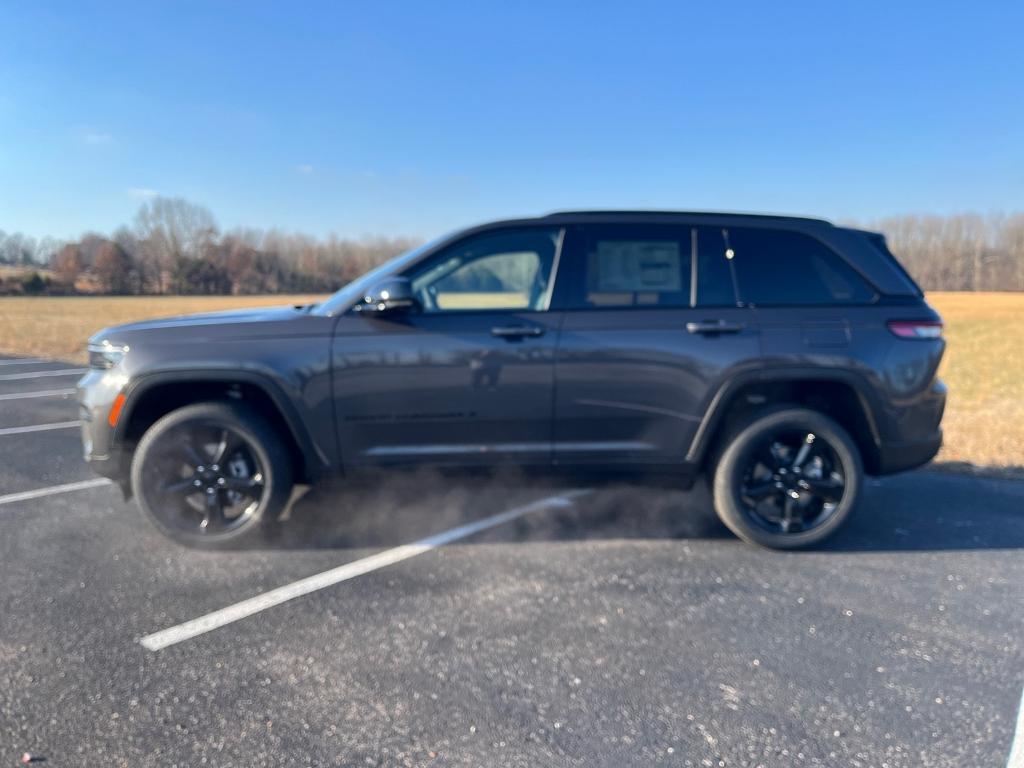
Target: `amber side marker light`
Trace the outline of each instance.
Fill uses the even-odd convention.
[[[116,396],[108,416],[108,423],[111,428],[116,427],[124,405],[126,400],[125,393],[121,393]]]

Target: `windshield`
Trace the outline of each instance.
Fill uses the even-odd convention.
[[[450,236],[446,235],[428,242],[393,258],[360,276],[344,286],[324,301],[313,308],[312,313],[330,316],[342,311],[364,295],[382,277],[401,271],[406,267],[415,262],[424,253]]]

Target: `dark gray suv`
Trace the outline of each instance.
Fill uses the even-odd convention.
[[[448,467],[515,465],[529,471],[570,470],[674,478],[684,485],[707,473],[720,519],[744,540],[779,549],[811,545],[832,533],[854,509],[864,476],[913,468],[931,459],[940,447],[945,387],[935,376],[944,349],[941,320],[877,234],[835,226],[823,220],[731,214],[588,211],[493,223],[463,231],[405,254],[360,278],[319,305],[199,315],[135,323],[103,330],[90,341],[91,369],[79,383],[86,460],[135,496],[146,518],[179,542],[209,547],[239,542],[278,524],[294,483],[370,466],[425,465]]]

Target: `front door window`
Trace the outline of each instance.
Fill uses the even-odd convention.
[[[540,229],[512,232],[487,234],[457,245],[421,266],[412,276],[413,290],[425,313],[472,311],[545,311],[550,298],[550,281],[560,234],[558,230]]]

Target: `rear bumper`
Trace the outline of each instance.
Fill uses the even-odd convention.
[[[876,474],[884,475],[907,470],[923,465],[932,459],[938,452],[942,444],[942,433],[941,429],[925,439],[908,442],[894,442],[884,443],[879,446],[879,465]]]
[[[943,439],[941,423],[946,404],[947,388],[941,380],[935,378],[929,387],[911,402],[884,412],[887,417],[880,423],[882,438],[877,444],[876,462],[865,462],[874,466],[869,467],[870,474],[889,474],[915,468],[929,462],[940,450]]]

